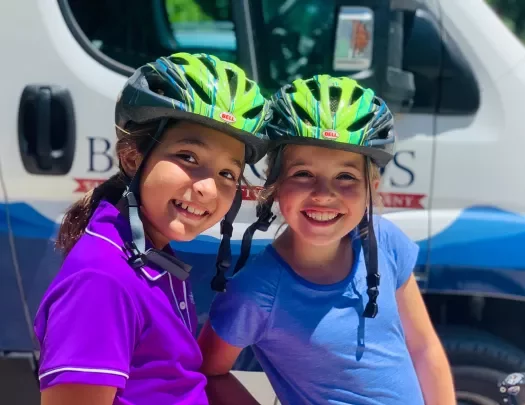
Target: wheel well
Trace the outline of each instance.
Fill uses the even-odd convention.
[[[525,351],[525,319],[522,315],[525,311],[525,302],[500,298],[496,298],[477,296],[468,296],[426,293],[423,296],[432,321],[437,330],[450,326],[464,326],[484,331],[502,339]]]

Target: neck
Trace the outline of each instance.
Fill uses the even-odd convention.
[[[140,217],[145,235],[146,239],[152,244],[154,248],[162,250],[169,244],[169,240],[156,230],[153,226],[149,221],[147,217],[143,212],[141,207],[140,212]],[[116,206],[122,215],[129,219],[129,210],[123,198],[117,202]]]
[[[275,248],[284,259],[294,270],[294,271],[310,281],[316,282],[322,284],[327,284],[339,281],[345,278],[350,270],[353,259],[353,252],[350,238],[346,237],[328,245],[315,245],[303,240],[299,237],[289,228],[280,237],[278,237],[274,244]]]

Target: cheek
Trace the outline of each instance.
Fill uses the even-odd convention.
[[[151,165],[147,165],[141,183],[141,195],[145,197],[154,196],[159,203],[164,203],[163,199],[167,198],[171,199],[176,191],[190,183],[190,177],[177,164],[167,161],[160,161],[156,162],[152,162]]]
[[[217,187],[217,191],[216,210],[214,213],[213,217],[216,218],[224,217],[231,207],[232,204],[235,197],[236,191],[236,187],[229,184],[224,185],[218,184]]]
[[[340,190],[342,199],[346,202],[346,205],[354,207],[354,209],[358,208],[364,210],[368,202],[368,195],[366,192],[366,188],[362,185],[356,185],[354,186],[346,187]]]
[[[309,190],[304,185],[298,184],[288,184],[284,183],[279,187],[279,191],[277,197],[281,213],[285,216],[289,215],[297,211],[302,201],[306,199],[309,194]]]

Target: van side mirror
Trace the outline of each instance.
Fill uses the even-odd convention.
[[[415,92],[415,87],[413,74],[402,69],[404,42],[404,19],[417,10],[417,0],[339,0],[337,5],[336,24],[333,59],[333,70],[349,76],[359,81],[365,86],[372,88],[378,96],[384,99],[394,113],[403,112],[410,108]]]

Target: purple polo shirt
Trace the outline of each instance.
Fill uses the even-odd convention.
[[[71,383],[117,386],[115,405],[208,405],[205,392],[206,378],[199,371],[203,358],[196,341],[197,316],[189,281],[182,282],[167,272],[149,267],[135,270],[128,265],[122,249],[123,239],[129,240],[131,233],[127,219],[110,203],[102,201],[93,216],[84,234],[66,258],[61,269],[43,297],[35,319],[35,331],[41,346],[41,360],[39,374],[41,390],[58,384]]]

